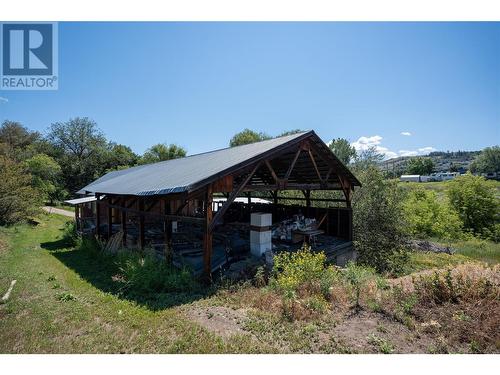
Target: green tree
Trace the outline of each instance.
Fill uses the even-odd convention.
[[[281,137],[291,135],[297,134],[303,132],[304,132],[304,130],[298,129],[292,129],[294,130],[290,130],[282,132],[278,137]]]
[[[168,160],[185,157],[186,155],[186,150],[178,145],[172,144],[169,145],[165,144],[157,144],[154,145],[146,151],[140,160],[140,164],[148,164]]]
[[[242,131],[234,135],[231,139],[229,145],[233,147],[246,144],[249,144],[269,139],[273,138],[272,137],[262,132],[258,133],[247,128]]]
[[[38,192],[31,186],[32,178],[23,165],[8,158],[0,155],[0,225],[7,225],[22,221],[27,219],[38,212],[41,201]]]
[[[458,177],[449,182],[448,196],[452,206],[459,214],[463,222],[465,229],[471,231],[475,234],[479,235],[483,234],[485,230],[490,231],[500,221],[500,200],[496,195],[496,191],[493,181],[486,181],[483,177],[477,176],[467,173],[466,175]]]
[[[354,160],[353,169],[356,172],[362,172],[374,167],[376,167],[381,163],[385,156],[377,150],[375,146],[372,146],[367,149],[357,153]]]
[[[139,162],[139,156],[133,152],[131,148],[127,146],[110,142],[108,145],[108,150],[106,154],[106,171],[116,170],[121,169],[125,169],[129,167],[133,166]]]
[[[32,186],[38,190],[42,195],[44,199],[48,200],[52,203],[60,198],[65,196],[63,189],[59,182],[59,180],[61,173],[61,168],[57,162],[51,157],[45,154],[37,154],[24,162],[28,170],[32,177]]]
[[[359,255],[358,259],[360,263],[374,268],[379,272],[386,272],[399,273],[403,271],[407,258],[406,246],[407,242],[406,224],[402,206],[402,192],[395,181],[384,179],[381,171],[375,166],[370,166],[363,170],[358,170],[357,176],[364,185],[355,191],[353,198],[353,213],[354,245]]]
[[[55,152],[55,157],[61,167],[64,180],[64,186],[68,191],[73,192],[86,185],[103,174],[106,168],[107,141],[102,132],[98,129],[97,125],[94,121],[87,118],[78,118],[78,117],[65,122],[52,124],[48,135],[48,139],[54,148]]]
[[[450,239],[458,239],[462,234],[462,222],[457,212],[452,208],[447,200],[443,202],[438,201],[436,192],[425,189],[421,186],[417,186],[408,192],[403,204],[403,208],[405,213],[409,232],[412,236],[423,237],[436,237]]]
[[[479,155],[477,155],[472,163],[470,168],[473,173],[483,173],[500,172],[500,146],[486,147]]]
[[[25,149],[32,144],[40,139],[40,134],[37,132],[32,132],[18,122],[5,120],[0,127],[0,154],[16,160],[18,161],[22,159],[22,154]]]
[[[331,141],[329,147],[332,151],[341,161],[344,165],[348,165],[355,159],[357,155],[356,150],[346,139],[342,138],[338,138]]]
[[[421,175],[428,175],[432,173],[434,169],[434,164],[431,158],[417,157],[409,159],[406,167],[406,171],[408,174]]]

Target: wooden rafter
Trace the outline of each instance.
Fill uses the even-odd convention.
[[[231,193],[229,197],[224,204],[220,207],[215,215],[209,224],[209,229],[211,233],[216,224],[219,219],[221,219],[228,208],[237,196],[241,193],[253,176],[259,167],[260,167],[261,163],[257,163],[242,183]]]
[[[296,153],[293,160],[288,169],[284,177],[284,180],[288,180],[298,159],[302,150],[302,148],[299,148]]]
[[[313,154],[310,148],[308,151],[309,156],[314,167],[318,177],[321,183],[323,183],[323,179],[317,165]]]
[[[265,160],[265,163],[271,174],[275,182],[278,183],[278,178],[272,166],[269,161],[270,160]]]

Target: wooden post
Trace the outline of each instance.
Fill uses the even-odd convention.
[[[171,244],[172,230],[172,225],[170,221],[165,216],[164,223],[164,229],[165,251],[165,260],[169,265],[172,261],[173,256]],[[166,199],[164,199],[164,214],[167,215],[171,213],[170,206],[170,202]]]
[[[144,216],[144,199],[140,198],[138,202],[139,205],[138,210],[140,211],[139,214],[139,247],[141,251],[144,250],[145,245],[145,241]]]
[[[278,196],[278,192],[277,190],[273,192],[272,191],[273,197],[273,202],[272,217],[272,221],[273,223],[277,221],[277,212]]]
[[[95,196],[97,200],[96,201],[96,222],[95,220],[96,226],[96,236],[99,238],[101,234],[100,231],[100,222],[101,224],[100,215],[101,208],[100,205],[100,194],[96,193]]]
[[[80,229],[79,220],[80,213],[79,207],[81,207],[77,204],[76,206],[75,204],[75,222],[76,230],[78,231]]]
[[[311,191],[309,190],[305,190],[304,193],[306,201],[306,217],[310,217],[311,197]]]
[[[211,269],[212,247],[212,229],[209,227],[213,219],[212,200],[212,186],[208,185],[205,196],[205,220],[204,247],[204,276],[207,281],[211,282]]]
[[[112,207],[108,206],[107,211],[107,224],[108,228],[107,229],[107,236],[108,240],[111,238],[112,234],[112,226],[113,220]],[[111,197],[107,197],[108,201],[108,203],[112,204]]]
[[[126,211],[127,210],[123,209],[121,211],[121,225],[123,236],[122,241],[123,247],[126,247],[127,245],[127,216]],[[125,209],[126,205],[126,198],[123,198],[122,203],[122,205]]]
[[[353,221],[352,208],[349,207],[347,211],[348,211],[348,240],[351,241],[353,240]]]

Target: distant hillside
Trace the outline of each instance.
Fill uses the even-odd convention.
[[[449,171],[454,165],[458,171],[463,173],[469,169],[470,164],[473,160],[481,151],[456,151],[452,152],[448,151],[447,152],[437,151],[425,156],[431,158],[434,163],[436,172],[444,172]],[[399,158],[394,158],[381,162],[381,169],[384,171],[394,172],[395,175],[403,174],[405,172],[407,161],[413,157],[397,157]]]

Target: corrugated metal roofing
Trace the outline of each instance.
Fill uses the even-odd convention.
[[[138,166],[123,170],[111,172],[103,176],[80,190],[78,194],[93,193],[123,194],[134,195],[148,195],[176,193],[186,191],[194,184],[236,165],[295,139],[302,137],[306,133],[298,133],[291,135],[277,138],[251,144],[228,148],[194,155],[183,158],[170,160],[146,165]]]
[[[80,190],[78,194],[99,193],[104,193],[122,195],[135,195],[139,196],[150,195],[159,195],[189,191],[197,184],[242,163],[249,161],[263,154],[288,143],[292,144],[310,136],[316,136],[313,131],[309,131],[272,139],[260,142],[193,155],[184,158],[176,159],[145,165],[133,167],[125,170],[110,172]]]
[[[69,204],[74,205],[91,202],[95,201],[98,199],[94,196],[87,196],[89,197],[76,198],[78,199],[65,200],[64,202]]]

